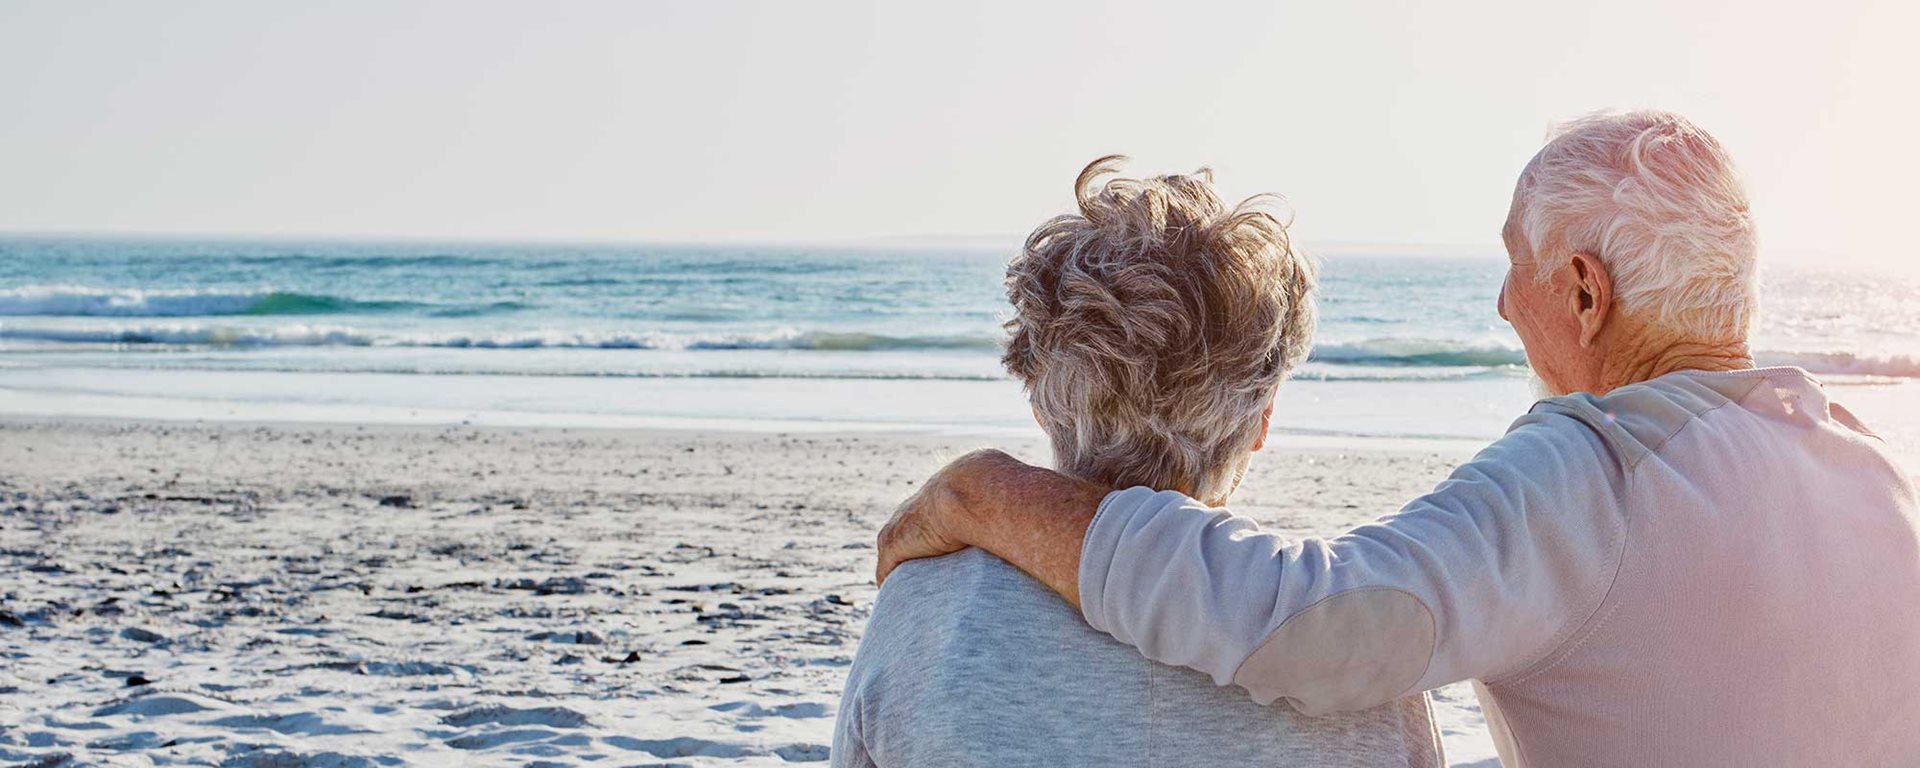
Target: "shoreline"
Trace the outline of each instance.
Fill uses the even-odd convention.
[[[7,366],[0,359],[0,419],[52,419],[260,425],[391,425],[709,433],[736,435],[873,435],[1013,442],[1042,440],[1015,381],[931,381],[876,379],[625,379],[555,376],[482,376],[390,373],[307,373]],[[1304,378],[1286,382],[1277,401],[1270,443],[1283,450],[1426,451],[1475,452],[1497,439],[1533,402],[1525,381],[1513,379],[1368,381],[1326,381]],[[1920,475],[1920,380],[1858,382],[1845,380],[1825,384],[1831,396],[1884,438],[1895,459],[1909,474]]]
[[[199,413],[173,417],[7,411],[0,403],[0,430],[7,425],[137,425],[151,427],[193,427],[333,431],[420,431],[465,429],[488,432],[529,432],[662,438],[712,436],[745,439],[756,437],[858,437],[871,440],[934,441],[977,444],[981,447],[1045,443],[1045,435],[1037,428],[844,422],[720,420],[645,418],[604,420],[585,416],[556,423],[539,419],[549,414],[525,414],[529,420],[475,418],[469,413],[456,421],[449,418],[422,419],[417,421],[277,418],[242,417],[210,418]],[[1267,441],[1270,450],[1328,453],[1444,453],[1470,455],[1493,440],[1436,436],[1387,437],[1357,434],[1323,434],[1290,432],[1276,424]],[[1045,451],[1037,447],[1031,461],[1046,461]]]
[[[626,379],[556,376],[510,376],[40,367],[0,367],[0,416],[144,420],[159,415],[174,422],[404,424],[661,430],[765,434],[891,433],[1019,440],[1042,439],[1017,383],[1011,380],[787,379]],[[1276,405],[1273,436],[1281,445],[1300,449],[1476,450],[1499,436],[1530,404],[1524,381],[1506,378],[1489,380],[1391,381],[1289,381]]]

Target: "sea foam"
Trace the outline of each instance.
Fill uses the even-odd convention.
[[[34,285],[0,291],[0,316],[119,317],[199,317],[204,316],[366,314],[417,312],[431,316],[464,316],[516,310],[526,306],[515,302],[495,302],[472,305],[439,305],[415,301],[359,299],[339,296],[274,290],[170,290],[116,289],[63,284],[59,285]]]
[[[804,331],[788,327],[759,331],[718,332],[531,330],[527,331],[414,333],[376,330],[339,325],[295,324],[260,326],[215,323],[163,323],[129,324],[101,327],[39,326],[15,324],[0,325],[0,339],[78,344],[123,344],[196,345],[220,347],[331,346],[508,349],[614,349],[676,351],[733,350],[812,350],[849,352],[907,350],[996,350],[998,341],[988,336],[943,335],[905,336],[825,331]]]

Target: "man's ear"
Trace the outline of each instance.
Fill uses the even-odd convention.
[[[1580,343],[1582,347],[1590,346],[1602,330],[1610,316],[1612,297],[1612,284],[1611,277],[1604,264],[1595,256],[1583,252],[1573,254],[1569,266],[1572,279],[1572,290],[1569,298],[1576,321],[1580,327]]]
[[[1261,420],[1262,422],[1260,431],[1251,449],[1255,452],[1262,450],[1267,439],[1268,433],[1270,429],[1272,416],[1274,409],[1274,402],[1270,401],[1262,413]]]

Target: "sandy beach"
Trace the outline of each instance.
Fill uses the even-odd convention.
[[[1605,14],[1574,3],[1484,8],[1265,1],[1215,4],[591,2],[551,9],[524,1],[88,3],[17,0],[0,9],[0,502],[0,766],[688,768],[828,764],[842,692],[863,638],[936,665],[862,665],[854,704],[905,691],[995,691],[986,706],[876,702],[865,747],[887,760],[901,731],[914,749],[990,762],[1004,737],[970,715],[1053,736],[1058,752],[1000,762],[1099,762],[1081,741],[1175,765],[1267,724],[1162,727],[1175,706],[1152,668],[1130,701],[1051,658],[1005,690],[950,662],[982,615],[1027,615],[986,585],[948,592],[992,598],[946,609],[892,587],[873,634],[875,538],[898,505],[950,459],[989,446],[1050,466],[1046,430],[1074,440],[1072,463],[1217,499],[1209,469],[1265,407],[1266,438],[1228,507],[1287,537],[1332,536],[1400,511],[1504,434],[1548,392],[1604,393],[1467,471],[1432,515],[1403,518],[1350,547],[1271,553],[1108,504],[1114,556],[1101,592],[1125,645],[1334,708],[1371,689],[1489,676],[1486,714],[1472,680],[1428,691],[1448,768],[1502,768],[1489,718],[1511,763],[1920,765],[1920,514],[1902,473],[1920,482],[1920,269],[1905,226],[1920,165],[1912,90],[1920,3],[1852,1],[1786,6],[1639,2]],[[1139,721],[1073,740],[1002,701],[1056,713],[1099,707]],[[1380,755],[1361,735],[1297,753]],[[894,644],[887,618],[901,616],[938,640]],[[1884,438],[1889,469],[1832,422]],[[1061,644],[1012,632],[992,648]]]
[[[216,764],[250,766],[766,764],[825,760],[840,688],[871,603],[872,534],[894,504],[946,458],[989,443],[987,438],[867,433],[797,435],[564,429],[159,422],[8,417],[0,427],[0,751],[0,762],[52,765]],[[1235,505],[1272,527],[1299,534],[1331,532],[1396,508],[1465,456],[1448,450],[1270,450],[1260,455]],[[1494,765],[1492,747],[1470,690],[1456,685],[1435,696],[1452,763]],[[995,440],[1028,460],[1044,460],[1039,442]]]

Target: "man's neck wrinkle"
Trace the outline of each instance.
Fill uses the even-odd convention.
[[[1621,343],[1613,345],[1602,367],[1601,386],[1594,394],[1603,395],[1617,388],[1654,379],[1679,371],[1700,371],[1715,372],[1753,369],[1755,364],[1745,340],[1707,341],[1687,338],[1678,334],[1661,333],[1648,329]]]

